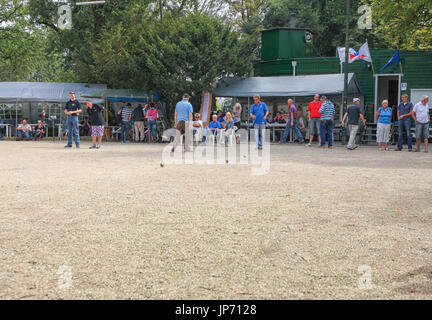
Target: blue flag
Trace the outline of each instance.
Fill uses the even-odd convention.
[[[397,63],[401,61],[399,53],[399,51],[398,49],[395,53],[387,63],[385,66],[380,69],[380,71],[382,71],[389,66],[395,63]]]

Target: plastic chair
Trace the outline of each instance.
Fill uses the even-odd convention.
[[[228,138],[229,145],[231,146],[236,143],[236,136],[235,132],[237,129],[237,127],[235,125],[233,128],[229,129],[224,132],[224,136],[223,141],[226,141],[226,138]]]

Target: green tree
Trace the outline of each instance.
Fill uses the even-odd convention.
[[[219,20],[200,13],[196,12],[184,16],[176,17],[167,16],[163,24],[157,23],[149,23],[150,17],[140,16],[130,13],[129,18],[134,23],[127,29],[119,25],[106,31],[93,50],[95,62],[89,75],[98,79],[103,79],[110,85],[138,88],[144,88],[159,91],[167,98],[169,110],[172,112],[176,101],[180,99],[184,92],[190,93],[193,97],[194,105],[198,107],[202,90],[211,90],[213,84],[221,77],[235,75],[248,75],[251,70],[252,57],[246,42],[239,39],[239,33]]]
[[[51,31],[37,26],[29,21],[29,7],[25,1],[13,0],[0,0],[0,80],[7,81],[60,81],[64,78],[70,78],[70,75],[64,72],[61,63],[63,56],[52,50],[51,41]]]
[[[412,50],[419,49],[432,50],[432,2],[429,0],[415,0],[405,1],[383,0],[364,0],[363,3],[370,5],[372,9],[373,25],[373,32],[383,40],[383,45],[395,47],[398,46],[403,49]]]

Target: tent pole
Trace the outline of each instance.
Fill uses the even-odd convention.
[[[106,98],[105,100],[106,116],[106,125],[108,128],[109,124],[109,120],[108,115],[109,115],[108,111],[109,107],[108,97],[104,97]],[[108,140],[108,138],[106,134],[105,133],[105,138],[107,142]]]
[[[248,134],[248,144],[250,141],[250,98],[248,95],[248,118],[247,122]]]
[[[15,107],[16,111],[16,119],[15,123],[16,121],[15,132],[15,136],[17,136],[17,129],[18,123],[17,119],[18,115],[17,108],[17,100],[19,99],[16,99]]]

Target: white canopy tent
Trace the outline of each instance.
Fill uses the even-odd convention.
[[[107,88],[107,86],[103,84],[66,83],[36,82],[0,82],[0,102],[6,103],[27,102],[66,103],[69,99],[69,92],[74,91],[78,100],[86,101],[89,98],[81,98],[84,94],[89,94],[95,90],[103,90]],[[102,103],[104,99],[100,99]]]
[[[95,90],[104,90],[108,87],[104,84],[67,83],[41,82],[0,82],[0,104],[5,104],[2,108],[11,108],[11,105],[15,107],[15,119],[11,118],[7,121],[4,119],[10,127],[10,124],[16,128],[18,124],[18,104],[47,103],[62,104],[67,102],[69,99],[69,92],[74,91],[77,99],[81,102],[84,102],[91,99],[84,97],[85,94],[89,94]],[[104,103],[104,99],[92,99],[95,103]],[[61,122],[61,113],[58,121]]]

